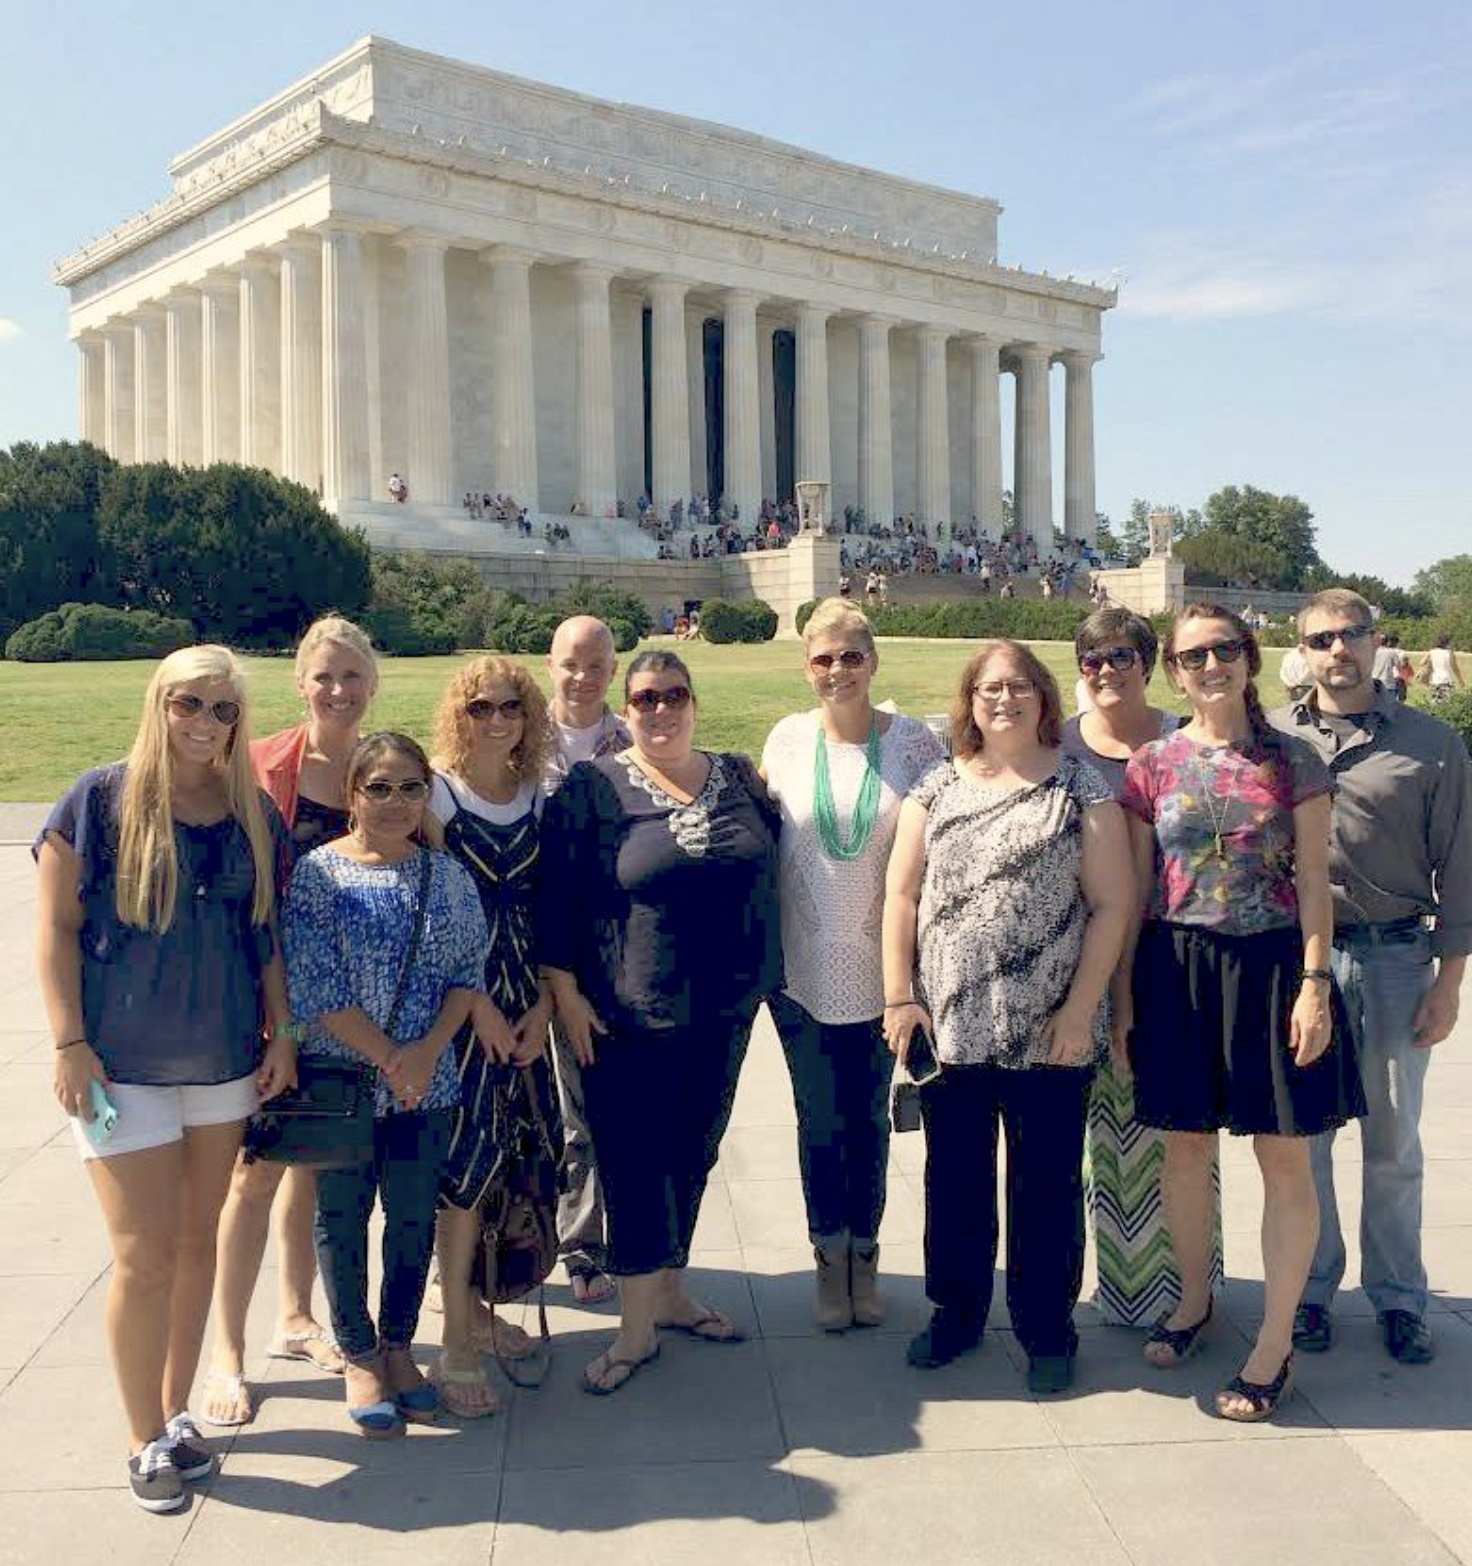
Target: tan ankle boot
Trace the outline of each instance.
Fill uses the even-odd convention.
[[[877,1327],[884,1322],[885,1310],[878,1291],[877,1275],[879,1248],[876,1243],[867,1247],[854,1247],[851,1252],[851,1298],[853,1323],[861,1327]]]
[[[819,1327],[828,1332],[841,1332],[853,1325],[854,1315],[850,1291],[848,1251],[846,1247],[829,1251],[818,1245],[813,1249],[817,1269],[814,1320]]]

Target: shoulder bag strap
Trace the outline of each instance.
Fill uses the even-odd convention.
[[[392,1007],[384,1029],[387,1036],[396,1042],[394,1038],[408,985],[418,954],[426,921],[432,871],[431,850],[421,847],[420,852],[421,857],[417,904],[413,928],[404,963],[400,973]]]

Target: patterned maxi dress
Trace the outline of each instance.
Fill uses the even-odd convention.
[[[434,803],[448,802],[445,836],[447,851],[469,871],[479,894],[489,934],[485,991],[512,1026],[537,1001],[538,987],[533,947],[534,913],[540,830],[535,790],[525,795],[525,811],[505,825],[485,818],[462,804],[468,793],[465,783],[439,780]],[[550,1161],[554,1166],[560,1157],[562,1134],[550,1061],[545,1055],[527,1069],[492,1062],[471,1030],[465,1029],[454,1045],[461,1090],[442,1191],[445,1202],[467,1210],[479,1205],[510,1159]],[[531,1096],[541,1107],[542,1131],[538,1129]]]

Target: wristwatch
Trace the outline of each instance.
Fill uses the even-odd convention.
[[[305,1024],[297,1021],[289,1021],[283,1024],[275,1025],[268,1028],[268,1037],[273,1041],[284,1038],[299,1046],[305,1039],[308,1031]]]

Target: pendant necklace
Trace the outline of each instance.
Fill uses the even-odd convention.
[[[1224,867],[1229,863],[1224,844],[1224,837],[1228,829],[1228,821],[1232,801],[1228,799],[1222,801],[1222,812],[1218,818],[1209,773],[1193,759],[1193,769],[1201,786],[1203,801],[1213,829],[1213,852],[1218,863]]]

